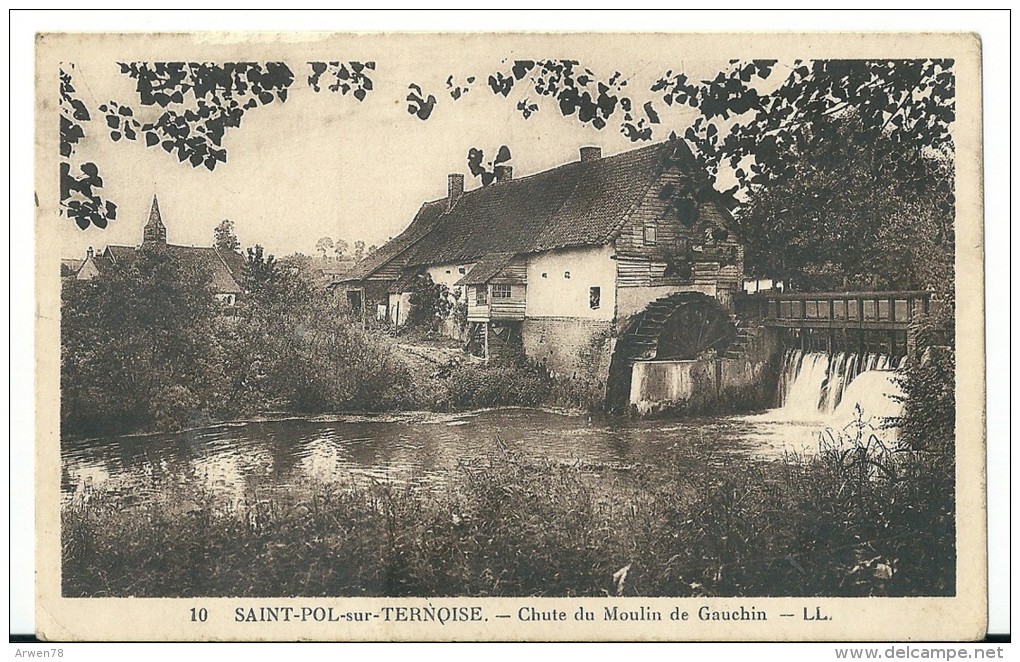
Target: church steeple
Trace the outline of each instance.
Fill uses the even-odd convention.
[[[143,232],[143,244],[166,244],[166,228],[161,218],[156,195],[154,195],[147,223],[144,227]]]

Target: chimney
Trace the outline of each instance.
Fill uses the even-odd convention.
[[[452,173],[448,175],[448,210],[452,209],[464,192],[464,175],[459,173]]]
[[[512,180],[512,176],[513,170],[512,166],[506,165],[498,165],[494,167],[495,181],[497,183],[503,183]]]
[[[581,163],[590,163],[601,159],[601,148],[596,146],[584,146],[586,147],[581,147],[579,151]]]
[[[94,250],[92,246],[89,246],[87,250],[87,258],[92,258],[94,255]]]

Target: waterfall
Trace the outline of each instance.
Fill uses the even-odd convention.
[[[846,353],[803,352],[799,350],[789,350],[784,358],[779,388],[781,400],[778,416],[788,421],[810,421],[831,420],[835,423],[847,422],[852,418],[854,407],[859,403],[867,417],[887,417],[900,415],[901,405],[893,396],[901,396],[902,392],[893,378],[893,370],[898,367],[900,361],[885,354],[869,353],[864,354]]]

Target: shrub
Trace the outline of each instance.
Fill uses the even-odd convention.
[[[899,380],[905,394],[903,413],[898,423],[902,431],[902,440],[914,449],[934,451],[951,454],[954,447],[955,429],[955,354],[951,347],[932,346],[927,349],[920,360],[909,365],[902,371]]]
[[[484,365],[463,365],[450,375],[447,386],[445,408],[456,409],[509,406],[535,406],[545,401],[549,391],[549,383],[539,370],[512,363],[498,363],[482,364]]]
[[[952,301],[943,301],[941,305],[933,306],[933,312],[910,329],[916,341],[916,350],[898,376],[898,381],[904,392],[902,417],[897,421],[904,442],[914,449],[936,452],[946,456],[946,461],[951,462],[955,444],[955,351],[952,345],[952,332],[954,321]]]
[[[409,299],[410,306],[407,325],[411,327],[422,327],[435,331],[443,321],[448,318],[454,306],[454,300],[448,288],[445,284],[433,282],[430,274],[426,273],[417,276],[412,284]]]

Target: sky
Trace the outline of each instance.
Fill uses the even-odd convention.
[[[73,80],[79,97],[93,110],[93,120],[85,123],[86,137],[74,159],[98,163],[106,197],[118,203],[118,218],[105,229],[80,230],[68,220],[61,229],[61,256],[83,257],[88,247],[139,243],[153,194],[157,195],[171,244],[211,245],[214,227],[223,219],[232,220],[242,246],[259,244],[280,257],[297,251],[312,255],[320,236],[380,245],[407,226],[423,202],[445,196],[448,173],[465,172],[468,190],[481,184],[467,172],[466,155],[473,146],[484,150],[488,161],[502,144],[511,148],[515,178],[577,160],[579,146],[598,145],[606,156],[648,144],[630,142],[613,122],[601,131],[561,115],[554,101],[516,87],[507,99],[493,94],[485,82],[488,72],[508,69],[514,59],[536,56],[478,44],[427,51],[395,36],[375,53],[374,89],[364,102],[327,92],[315,93],[305,83],[312,53],[290,47],[285,58],[297,77],[285,103],[276,102],[246,112],[241,128],[229,129],[224,139],[229,160],[212,171],[178,163],[176,156],[138,142],[112,142],[97,105],[113,100],[133,106],[137,114],[154,111],[140,107],[132,80],[120,73],[116,57],[78,57]],[[577,59],[604,79],[619,69],[636,101],[654,98],[647,88],[667,70],[684,71],[691,77],[712,76],[726,66],[726,59],[690,60],[681,52],[633,49],[608,53],[589,48],[553,50],[550,56]],[[439,99],[431,117],[425,122],[406,112],[407,85],[414,82]],[[664,140],[672,128],[681,131],[693,119],[692,111],[666,107],[660,100],[656,106],[661,118],[654,140]],[[444,85],[450,73],[463,85],[469,75],[477,78],[470,91],[454,103]],[[526,97],[538,102],[540,110],[525,121],[516,109],[517,101]],[[330,55],[322,59],[369,59],[349,52]]]

